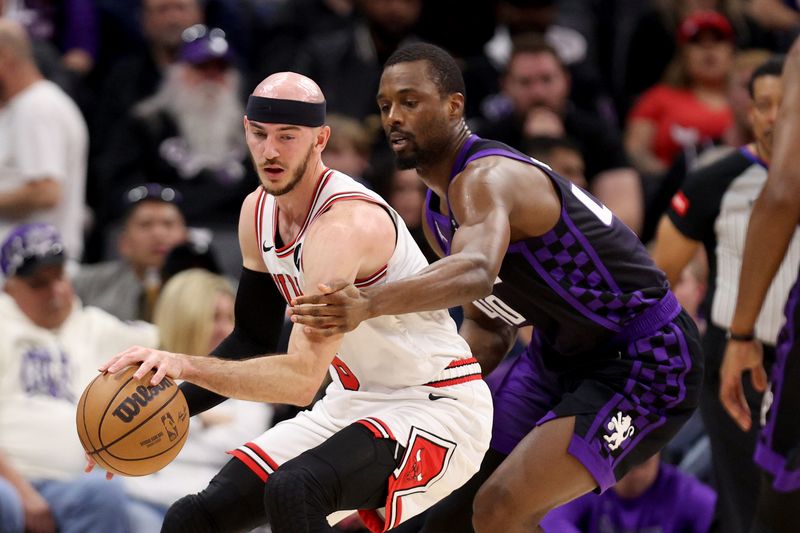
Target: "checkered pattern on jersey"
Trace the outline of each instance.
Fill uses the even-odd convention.
[[[558,224],[550,231],[540,237],[529,240],[530,251],[550,278],[579,302],[587,311],[622,326],[631,318],[658,302],[658,298],[647,298],[638,290],[628,293],[622,293],[611,286],[607,280],[611,275],[604,266],[592,257],[598,255],[590,253],[563,220],[559,220]]]
[[[625,387],[625,395],[614,397],[613,405],[607,404],[600,412],[607,413],[602,420],[597,421],[596,428],[590,437],[592,446],[600,450],[600,456],[614,464],[645,435],[665,422],[667,410],[683,401],[686,393],[684,379],[691,367],[691,358],[680,328],[671,323],[661,329],[651,336],[632,341],[629,345],[627,354],[633,361],[632,370]],[[613,434],[621,432],[625,437],[614,450]],[[625,417],[630,417],[629,425]],[[620,425],[620,419],[625,423]]]

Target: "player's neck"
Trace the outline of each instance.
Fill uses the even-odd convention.
[[[472,133],[463,122],[460,130],[452,137],[447,145],[442,151],[442,157],[432,164],[418,167],[417,171],[423,182],[439,196],[443,197],[446,195],[455,161],[462,147]]]

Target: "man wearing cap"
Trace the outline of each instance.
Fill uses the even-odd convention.
[[[247,159],[247,148],[241,136],[241,121],[244,111],[241,101],[241,75],[235,64],[229,44],[222,30],[195,24],[185,30],[177,63],[166,69],[164,82],[155,94],[135,106],[126,124],[114,130],[107,150],[102,159],[103,176],[107,183],[108,197],[118,198],[129,188],[155,178],[160,182],[180,190],[184,196],[185,215],[191,225],[234,227],[242,200],[258,181]]]
[[[75,103],[54,83],[44,79],[34,60],[30,41],[23,27],[8,19],[0,19],[0,239],[4,238],[12,226],[23,222],[44,221],[57,225],[62,231],[71,256],[79,259],[83,246],[84,197],[88,149],[88,136],[86,124]]]
[[[274,349],[276,328],[281,328],[284,306],[276,304],[280,294],[286,302],[304,293],[317,294],[323,280],[342,277],[365,288],[408,276],[427,267],[427,262],[398,214],[382,198],[342,173],[327,168],[320,157],[331,132],[325,124],[325,100],[319,87],[309,78],[293,73],[277,73],[262,81],[249,99],[244,123],[247,143],[261,182],[242,205],[239,229],[243,265],[236,302],[234,332],[212,352],[216,357],[193,356],[135,347],[115,356],[99,368],[110,373],[143,362],[137,373],[156,368],[155,383],[167,375],[186,380],[182,387],[193,416],[228,397],[305,406],[311,403],[326,374],[333,379],[324,396],[313,408],[281,423],[232,452],[233,458],[202,492],[179,499],[168,511],[162,532],[243,531],[268,522],[275,533],[328,531],[337,511],[357,509],[372,532],[381,532],[396,527],[459,487],[476,472],[489,443],[492,414],[491,398],[479,366],[446,310],[383,317],[366,321],[356,330],[345,335],[313,336],[298,324],[292,330],[287,354],[258,358]]]
[[[83,265],[73,279],[75,291],[84,304],[98,307],[125,321],[140,320],[151,321],[154,304],[161,287],[161,270],[168,255],[174,247],[185,242],[187,238],[186,224],[180,207],[183,203],[179,191],[154,182],[135,186],[123,195],[121,209],[123,216],[122,230],[117,240],[117,250],[119,258],[95,264]]]
[[[17,496],[16,508],[22,510],[25,531],[46,532],[130,532],[125,512],[126,498],[119,484],[106,484],[101,477],[88,477],[82,474],[84,455],[74,427],[75,411],[80,394],[96,373],[96,367],[107,355],[132,342],[143,342],[153,347],[157,341],[155,329],[149,325],[129,325],[96,308],[84,307],[77,301],[65,272],[66,249],[56,229],[50,225],[40,223],[15,226],[0,247],[0,265],[5,281],[0,298],[0,476],[13,486]],[[0,528],[3,532],[20,533],[19,524],[10,527],[4,514],[0,519]],[[0,507],[16,505],[7,499]]]

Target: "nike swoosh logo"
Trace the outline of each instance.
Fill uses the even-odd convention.
[[[262,243],[262,248],[263,252],[268,252],[274,248],[274,245],[268,246],[267,247],[266,242]]]
[[[429,396],[429,400],[434,401],[442,399],[446,399],[457,400],[455,397],[446,395],[436,395],[432,393],[429,393],[428,398]]]

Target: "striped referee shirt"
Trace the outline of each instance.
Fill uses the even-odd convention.
[[[706,306],[710,303],[710,318],[713,324],[727,330],[730,326],[735,308],[744,247],[748,223],[752,208],[767,179],[768,166],[745,146],[711,164],[701,168],[688,175],[681,189],[672,199],[668,215],[675,227],[686,237],[704,243],[709,263],[709,278]],[[755,327],[756,338],[767,344],[774,345],[784,321],[783,309],[790,290],[796,279],[800,260],[800,230],[797,230],[782,264],[771,285]]]

